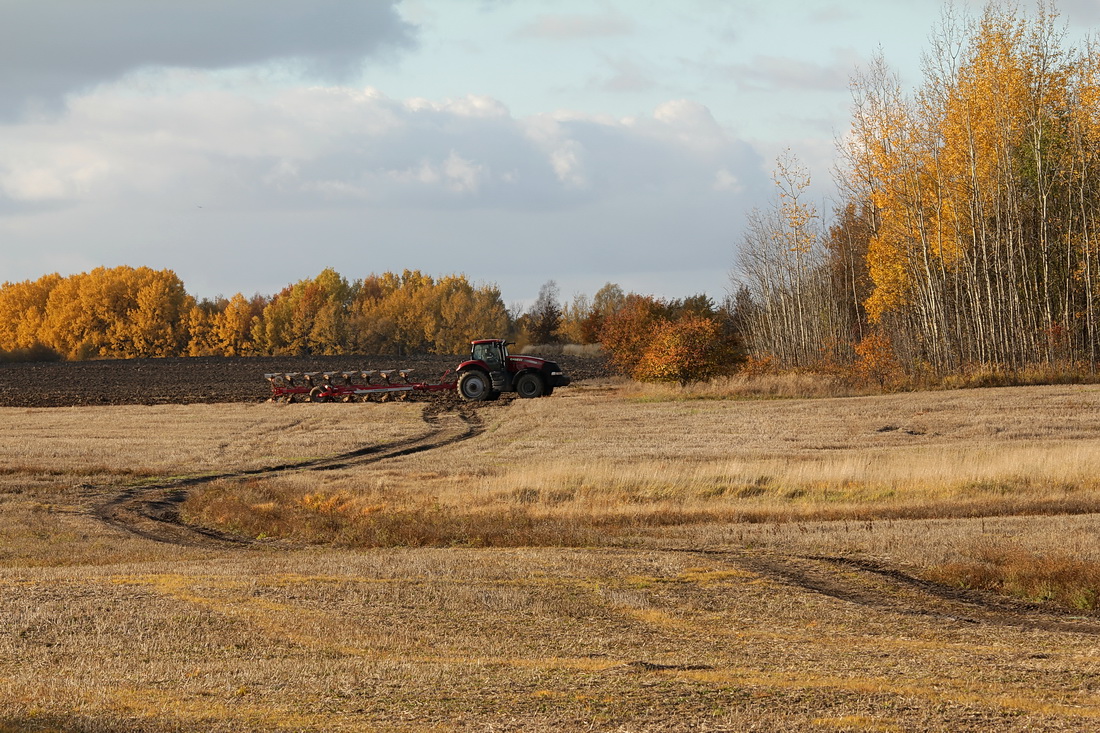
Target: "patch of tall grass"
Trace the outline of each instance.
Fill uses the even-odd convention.
[[[635,382],[624,388],[625,394],[640,401],[809,398],[847,397],[902,392],[1001,387],[1100,383],[1100,373],[1093,371],[1088,364],[1076,362],[1056,362],[1020,367],[1011,367],[995,364],[970,364],[951,374],[917,371],[907,374],[898,374],[889,380],[875,380],[851,367],[835,366],[818,369],[785,370],[773,368],[746,368],[734,374],[680,386],[675,384]]]
[[[1024,484],[990,482],[976,487],[971,481],[951,486],[911,486],[908,490],[851,482],[773,483],[765,476],[752,481],[677,487],[657,483],[602,485],[571,480],[566,482],[504,481],[498,490],[462,487],[465,478],[455,478],[449,490],[365,488],[349,480],[338,480],[321,489],[293,478],[244,481],[222,480],[191,494],[181,514],[189,522],[227,529],[249,537],[286,539],[299,542],[355,547],[421,546],[594,546],[621,543],[634,536],[667,527],[712,524],[778,524],[831,521],[867,521],[1090,514],[1100,509],[1100,493],[1082,486],[1029,487]]]
[[[1081,559],[1061,553],[1038,553],[1002,542],[978,544],[964,552],[961,559],[931,567],[925,575],[935,581],[962,588],[990,591],[1042,603],[1050,602],[1064,607],[1082,610],[1100,609],[1100,563]]]

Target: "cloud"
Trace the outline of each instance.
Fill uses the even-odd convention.
[[[612,75],[592,85],[600,91],[616,93],[624,92],[628,93],[645,92],[655,89],[657,85],[651,73],[634,60],[623,58],[615,59],[604,57],[603,62],[611,68]]]
[[[740,167],[751,157],[748,147],[725,134],[704,106],[683,99],[662,104],[649,117],[625,119],[571,115],[544,115],[516,119],[501,102],[480,95],[441,100],[394,100],[371,88],[323,87],[289,89],[262,100],[213,89],[180,95],[134,96],[120,84],[71,99],[68,113],[57,121],[8,125],[0,142],[0,194],[10,201],[28,203],[152,199],[164,202],[215,197],[222,207],[382,205],[423,206],[475,204],[482,207],[536,209],[555,208],[677,180],[708,189],[718,169]]]
[[[518,29],[514,34],[516,38],[532,38],[554,40],[571,40],[631,35],[634,31],[635,23],[629,16],[614,12],[601,14],[541,14],[532,22]]]
[[[62,95],[148,67],[180,67],[200,69],[234,68],[278,61],[292,63],[311,74],[330,79],[344,78],[358,69],[364,58],[413,46],[416,32],[396,11],[397,0],[234,0],[228,3],[217,0],[49,0],[6,0],[0,25],[0,115],[9,116],[27,105],[56,106]]]
[[[237,95],[212,85],[183,94],[135,95],[123,83],[72,96],[62,117],[5,125],[0,140],[0,237],[21,252],[107,264],[120,262],[174,268],[191,287],[210,293],[271,289],[329,264],[351,276],[416,266],[432,272],[465,271],[473,277],[506,280],[536,273],[597,273],[629,269],[667,271],[672,250],[686,266],[726,268],[738,218],[770,184],[757,151],[719,126],[705,106],[688,100],[672,100],[645,116],[622,118],[559,113],[517,117],[494,98],[474,95],[440,100],[390,98],[374,89],[337,86],[286,89],[263,98]],[[40,276],[25,257],[7,266],[31,271],[9,273],[8,277]]]
[[[718,69],[722,75],[734,81],[744,90],[791,91],[841,91],[847,89],[850,75],[860,60],[857,54],[851,51],[834,49],[828,64],[782,56],[758,55],[748,64],[731,65]]]
[[[831,23],[838,23],[851,20],[857,17],[849,7],[840,5],[826,5],[824,6],[815,8],[810,14],[810,19],[814,24]]]

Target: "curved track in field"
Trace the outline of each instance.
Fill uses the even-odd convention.
[[[862,559],[812,555],[794,555],[715,549],[669,548],[669,551],[700,555],[723,562],[789,587],[830,597],[843,602],[904,615],[926,617],[945,624],[1003,626],[1034,630],[1100,635],[1100,617],[985,592],[947,586],[912,575],[896,567]]]
[[[398,457],[435,449],[475,437],[483,431],[483,423],[474,406],[428,403],[422,415],[427,431],[410,438],[378,446],[369,446],[325,458],[245,470],[170,479],[123,487],[93,507],[92,514],[106,524],[150,540],[186,546],[227,546],[252,544],[251,539],[211,529],[183,523],[179,517],[179,506],[193,487],[219,480],[268,476],[282,473],[315,470],[329,470],[378,462]]]

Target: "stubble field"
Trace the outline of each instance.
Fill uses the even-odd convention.
[[[0,409],[0,730],[1094,730],[1100,721],[1100,619],[1086,579],[1100,558],[1095,511],[1100,494],[1100,387],[1036,387],[803,400],[677,400],[669,393],[592,380],[544,399],[463,407],[446,401],[375,404],[175,404]]]

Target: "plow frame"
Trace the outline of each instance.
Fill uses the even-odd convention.
[[[449,369],[437,383],[409,381],[411,370],[395,369],[390,370],[352,370],[333,372],[317,372],[269,373],[264,375],[272,387],[271,401],[297,402],[366,401],[385,401],[389,399],[404,399],[412,392],[440,392],[456,390],[457,380],[448,379],[451,375]],[[400,381],[393,381],[396,374]]]

